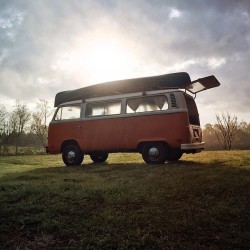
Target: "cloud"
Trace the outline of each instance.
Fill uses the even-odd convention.
[[[188,71],[193,79],[213,74],[222,82],[221,87],[202,94],[197,99],[202,108],[208,103],[214,107],[228,106],[234,112],[244,112],[249,113],[250,100],[246,93],[250,93],[250,85],[248,81],[248,74],[250,62],[250,33],[249,26],[250,4],[248,0],[232,1],[213,0],[208,2],[195,0],[187,1],[166,1],[118,1],[76,1],[48,1],[0,0],[1,7],[0,14],[0,79],[1,97],[31,101],[35,98],[49,99],[53,100],[55,94],[59,91],[94,83],[95,75],[90,69],[90,63],[87,59],[93,44],[110,39],[117,44],[121,44],[123,49],[131,59],[129,67],[120,71],[120,78],[128,78],[182,71]]]
[[[213,69],[220,67],[227,62],[226,61],[224,58],[213,58],[215,57],[211,58],[208,60],[208,66],[212,68]]]
[[[170,19],[175,18],[177,18],[181,16],[181,13],[178,9],[172,8],[170,13],[169,16]]]

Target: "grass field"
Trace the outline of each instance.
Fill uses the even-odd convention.
[[[60,156],[18,156],[0,157],[0,249],[39,249],[54,248],[63,249],[72,248],[95,249],[239,249],[250,249],[250,151],[214,152],[209,151],[194,155],[186,155],[177,163],[167,163],[163,165],[148,166],[141,160],[141,156],[136,154],[123,154],[111,155],[106,164],[92,164],[88,157],[84,160],[84,165],[76,167],[64,167]]]

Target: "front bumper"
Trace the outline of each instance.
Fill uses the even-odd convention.
[[[204,148],[205,142],[202,142],[198,143],[193,143],[185,144],[181,144],[181,150],[186,151],[190,151],[201,152],[199,151],[204,150]]]

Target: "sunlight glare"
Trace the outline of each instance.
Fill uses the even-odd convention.
[[[94,42],[80,46],[76,46],[76,47],[70,50],[64,52],[57,56],[56,62],[51,66],[52,70],[59,71],[68,76],[68,77],[73,76],[77,77],[80,81],[91,83],[96,83],[115,80],[126,78],[132,70],[134,63],[134,58],[125,44],[120,43],[116,41],[108,40],[102,39],[104,40],[94,40]]]
[[[102,43],[94,45],[87,55],[88,63],[88,67],[92,76],[96,82],[104,81],[108,81],[117,79],[122,78],[125,72],[127,72],[130,65],[131,59],[128,52],[125,48],[114,43],[111,42],[107,43]]]

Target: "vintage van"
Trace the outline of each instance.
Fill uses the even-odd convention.
[[[56,111],[49,126],[47,153],[56,154],[62,153],[62,159],[67,166],[81,164],[85,155],[89,155],[94,162],[103,162],[107,160],[109,153],[122,152],[139,152],[146,163],[151,164],[161,164],[167,161],[175,161],[180,159],[183,153],[197,153],[204,149],[198,111],[194,100],[197,92],[221,85],[213,75],[192,82],[186,72],[170,74],[109,82],[90,86],[75,90],[61,92],[56,95],[55,100]]]

